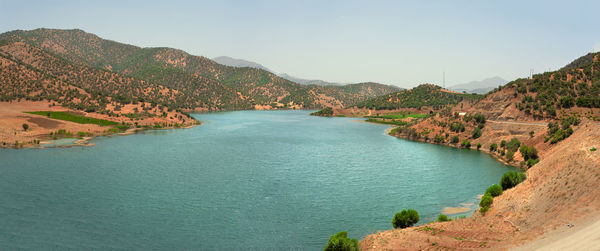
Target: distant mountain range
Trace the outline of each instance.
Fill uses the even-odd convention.
[[[248,67],[265,70],[278,75],[280,77],[288,80],[293,82],[305,85],[317,85],[321,86],[334,85],[345,85],[341,83],[328,82],[321,80],[314,80],[298,78],[284,73],[277,74],[268,68],[260,64],[255,62],[242,59],[238,59],[226,56],[222,56],[211,59],[216,62],[227,66],[238,67]]]
[[[497,87],[505,85],[508,81],[500,77],[496,76],[496,77],[487,78],[483,80],[477,81],[473,81],[466,83],[455,85],[448,88],[450,90],[458,92],[465,92],[470,93],[485,94]]]
[[[228,66],[237,67],[248,67],[265,70],[265,71],[274,72],[272,71],[266,67],[258,63],[241,59],[232,58],[227,56],[219,56],[221,57],[216,57],[212,59],[214,61],[220,64]]]
[[[323,86],[334,85],[341,86],[339,85],[344,85],[346,84],[329,82],[321,80],[311,80],[294,77],[289,75],[285,73],[282,73],[277,75],[285,79],[298,83],[306,85],[318,85]]]

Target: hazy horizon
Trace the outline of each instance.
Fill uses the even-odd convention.
[[[531,68],[537,73],[557,69],[590,52],[600,50],[600,34],[593,32],[600,22],[595,16],[600,4],[591,0],[565,3],[536,1],[524,3],[513,1],[496,2],[440,1],[426,3],[377,1],[373,2],[310,1],[301,3],[269,1],[247,2],[240,1],[198,2],[179,1],[166,4],[152,1],[126,2],[107,1],[100,3],[82,3],[74,1],[21,1],[17,2],[0,0],[0,32],[41,28],[80,29],[107,39],[143,47],[169,47],[181,49],[191,54],[210,58],[225,56],[256,62],[278,73],[286,73],[295,77],[343,83],[371,81],[408,88],[426,82],[442,85],[442,72],[446,72],[446,86],[497,76],[510,80],[528,76]]]

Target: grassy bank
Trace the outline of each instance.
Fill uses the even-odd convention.
[[[94,124],[102,126],[114,126],[119,124],[113,121],[106,120],[87,117],[71,113],[55,111],[35,111],[33,112],[24,112],[26,113],[38,115],[45,116],[49,118],[67,121],[73,122],[81,124]]]

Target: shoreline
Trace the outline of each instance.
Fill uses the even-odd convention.
[[[89,146],[93,146],[96,144],[88,142],[99,137],[124,136],[135,134],[139,132],[154,130],[186,129],[189,129],[198,126],[202,125],[202,122],[195,120],[198,123],[185,126],[176,127],[174,126],[170,127],[156,128],[145,128],[141,127],[137,128],[129,128],[124,131],[120,131],[112,133],[106,133],[98,135],[88,136],[83,137],[79,138],[71,138],[67,137],[55,139],[45,140],[40,141],[38,144],[31,144],[23,145],[19,147],[12,145],[0,145],[0,149],[38,149],[59,148],[82,147]],[[61,145],[53,145],[53,141],[60,140],[62,139],[72,139],[76,140],[73,143]],[[51,146],[45,146],[43,145],[52,145]],[[49,136],[48,134],[43,136]]]
[[[376,124],[389,125],[389,128],[385,130],[386,134],[390,136],[411,141],[426,143],[431,144],[444,146],[461,149],[467,149],[467,148],[463,148],[458,145],[446,144],[432,142],[424,140],[416,140],[400,135],[394,135],[390,134],[393,129],[397,127],[397,126],[387,124],[383,123],[371,122],[365,120],[361,122]],[[483,152],[497,161],[505,165],[514,167],[524,171],[525,170],[527,170],[520,165],[515,163],[510,163],[502,159],[498,156],[494,154],[490,153],[491,152],[487,149],[482,148],[478,150],[476,149],[475,148],[476,151]],[[469,150],[473,150],[472,148],[468,148],[468,151]]]

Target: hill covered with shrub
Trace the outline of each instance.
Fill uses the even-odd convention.
[[[419,108],[428,107],[434,109],[440,109],[448,105],[455,105],[466,99],[475,101],[481,99],[483,95],[466,94],[447,91],[438,86],[430,84],[423,84],[414,88],[383,95],[378,97],[367,100],[356,105],[359,108],[363,108],[381,110],[388,110],[404,108]]]
[[[273,108],[318,108],[333,105],[342,107],[380,95],[399,90],[395,87],[373,83],[363,83],[346,86],[308,86],[295,83],[261,69],[246,67],[234,67],[222,65],[204,57],[191,55],[183,51],[170,48],[143,48],[100,38],[96,35],[79,30],[36,29],[29,31],[18,30],[0,34],[0,44],[4,47],[3,54],[5,58],[11,57],[23,61],[18,52],[22,49],[39,51],[29,55],[29,62],[45,62],[43,67],[33,66],[40,74],[56,76],[56,72],[52,72],[48,69],[63,70],[60,75],[68,79],[71,84],[84,86],[91,92],[106,96],[116,96],[124,102],[129,102],[135,99],[163,99],[159,102],[171,109],[194,110],[222,110],[253,109],[263,106],[269,106]],[[168,94],[164,91],[156,98],[141,93],[137,86],[127,87],[131,84],[120,83],[122,79],[169,90],[168,99],[160,96]],[[113,85],[110,95],[100,83],[107,79],[109,85]],[[73,78],[98,79],[97,87],[90,81],[83,83]],[[4,99],[14,99],[16,95],[3,91]],[[75,69],[60,69],[64,67],[89,69],[85,72],[79,72]],[[101,74],[113,75],[117,77],[97,78]],[[17,81],[4,84],[18,88]],[[28,89],[31,93],[36,91]]]

